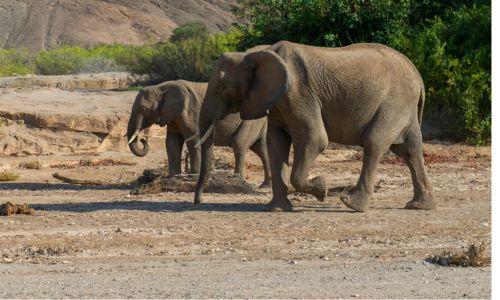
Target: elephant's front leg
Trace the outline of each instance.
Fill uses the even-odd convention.
[[[318,176],[310,180],[308,178],[308,173],[319,153],[325,149],[328,142],[322,141],[320,142],[311,140],[306,143],[294,144],[294,158],[291,175],[291,182],[297,191],[310,194],[316,197],[320,201],[324,201],[327,194],[327,186],[325,178],[322,176]]]
[[[287,185],[288,181],[288,164],[290,150],[291,140],[290,136],[279,127],[269,122],[267,136],[267,141],[271,171],[271,177],[273,193],[273,197],[271,201],[268,205],[268,211],[292,211],[292,203],[287,199],[288,187]]]
[[[182,173],[181,166],[182,149],[183,147],[184,139],[182,136],[175,133],[167,130],[167,134],[166,145],[168,159],[169,171],[169,177],[171,177]]]

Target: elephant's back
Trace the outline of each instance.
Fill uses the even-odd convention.
[[[327,73],[335,73],[341,76],[351,76],[359,80],[384,77],[396,77],[397,80],[403,79],[413,83],[417,82],[419,85],[423,85],[422,79],[416,67],[405,55],[390,47],[382,44],[374,43],[357,43],[342,47],[322,47],[298,44],[285,41],[281,41],[268,48],[279,55],[290,65],[295,68],[299,68],[303,71],[320,70]]]
[[[304,99],[313,99],[309,103],[320,103],[321,117],[330,140],[341,143],[350,144],[359,144],[362,134],[371,123],[374,117],[381,114],[388,118],[400,119],[411,118],[410,114],[416,113],[418,103],[423,86],[422,78],[415,67],[407,57],[392,48],[379,44],[354,44],[349,46],[336,48],[316,47],[290,43],[286,43],[276,50],[286,63],[292,75],[290,98],[282,105],[283,112],[291,105],[301,106]],[[288,113],[289,119],[301,117]]]
[[[194,82],[183,80],[177,80],[176,82],[178,85],[194,94],[200,101],[201,102],[205,96],[208,84],[209,83],[203,82]]]

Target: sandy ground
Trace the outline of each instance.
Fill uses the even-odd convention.
[[[122,182],[134,179],[146,168],[157,167],[165,162],[164,149],[154,149],[147,157],[139,159],[128,153],[109,153],[72,156],[2,157],[0,167],[20,175],[19,181],[0,183],[0,202],[28,203],[36,209],[36,215],[0,217],[0,298],[132,297],[319,298],[489,298],[491,293],[491,268],[444,267],[428,263],[424,259],[445,251],[463,251],[469,244],[489,240],[491,228],[490,148],[426,144],[429,176],[433,184],[439,207],[437,211],[410,211],[401,209],[412,196],[412,185],[408,168],[392,157],[387,157],[380,166],[377,189],[369,212],[354,213],[341,204],[337,194],[347,185],[355,184],[361,167],[356,151],[348,149],[329,149],[318,158],[310,175],[322,174],[326,176],[331,187],[328,199],[323,204],[303,194],[290,194],[295,210],[290,213],[267,213],[262,210],[271,197],[269,189],[262,195],[205,194],[203,207],[193,207],[191,193],[166,193],[155,195],[130,195],[131,186],[79,186],[61,183],[50,176],[55,172],[72,176],[99,178]],[[262,180],[260,164],[255,156],[249,155],[249,182],[257,184]],[[80,160],[91,160],[98,164],[104,159],[116,161],[114,166],[80,166]],[[29,170],[18,167],[19,163],[41,160],[41,170]],[[232,155],[225,149],[217,149],[216,156],[232,164]],[[130,166],[119,164],[123,161],[135,164]]]

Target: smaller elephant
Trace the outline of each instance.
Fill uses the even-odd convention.
[[[174,176],[181,173],[181,156],[184,143],[186,143],[189,154],[190,168],[189,172],[198,174],[200,170],[200,162],[201,156],[199,147],[195,147],[196,140],[198,140],[198,126],[200,111],[208,83],[197,83],[181,80],[164,82],[158,85],[146,87],[139,92],[133,105],[128,124],[127,135],[131,152],[138,156],[143,157],[148,153],[149,147],[145,139],[141,139],[142,149],[139,145],[138,138],[138,133],[154,124],[167,127],[166,142],[169,170],[169,176]],[[245,154],[249,148],[260,157],[264,171],[264,181],[262,186],[270,186],[270,167],[266,142],[267,124],[267,119],[252,120],[246,121],[241,120],[239,113],[233,113],[219,121],[215,129],[216,134],[214,142],[216,146],[231,146],[235,156],[235,175],[239,175],[245,180],[246,176]]]

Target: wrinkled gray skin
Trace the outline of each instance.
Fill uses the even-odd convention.
[[[293,208],[287,197],[287,185],[288,179],[297,191],[312,194],[322,202],[327,194],[327,185],[323,175],[308,179],[308,173],[315,159],[327,146],[329,141],[350,145],[358,145],[364,148],[363,166],[357,185],[341,195],[341,199],[348,207],[357,211],[367,210],[374,191],[375,176],[378,164],[384,153],[390,149],[405,160],[411,172],[414,189],[413,199],[405,206],[409,209],[435,209],[431,185],[425,174],[420,126],[425,97],[423,81],[414,65],[403,55],[395,50],[380,44],[356,44],[340,48],[325,48],[309,46],[282,41],[271,46],[265,50],[252,53],[226,53],[216,63],[209,84],[202,110],[212,110],[206,115],[214,118],[200,122],[200,135],[205,132],[209,124],[231,112],[239,111],[242,119],[255,119],[268,115],[268,131],[267,140],[271,164],[273,197],[269,205],[270,211],[288,211]],[[288,178],[290,146],[293,146],[294,156],[291,173]]]
[[[154,86],[146,87],[138,93],[132,108],[127,133],[128,141],[132,138],[136,130],[142,131],[154,124],[167,127],[166,146],[170,177],[181,173],[181,159],[183,146],[185,142],[189,151],[190,173],[200,173],[200,149],[195,146],[198,136],[198,123],[200,111],[208,83],[195,83],[182,80],[165,82]],[[265,177],[263,185],[270,185],[270,175],[269,162],[266,143],[265,144],[267,122],[265,118],[253,121],[242,121],[237,112],[228,115],[216,125],[215,146],[229,146],[233,148],[236,162],[235,173],[245,178],[246,169],[245,160],[245,154],[249,148],[259,156],[262,160]],[[136,136],[129,145],[131,151],[138,156],[146,156],[149,148],[145,139],[141,140],[143,147],[139,146],[138,138]]]

